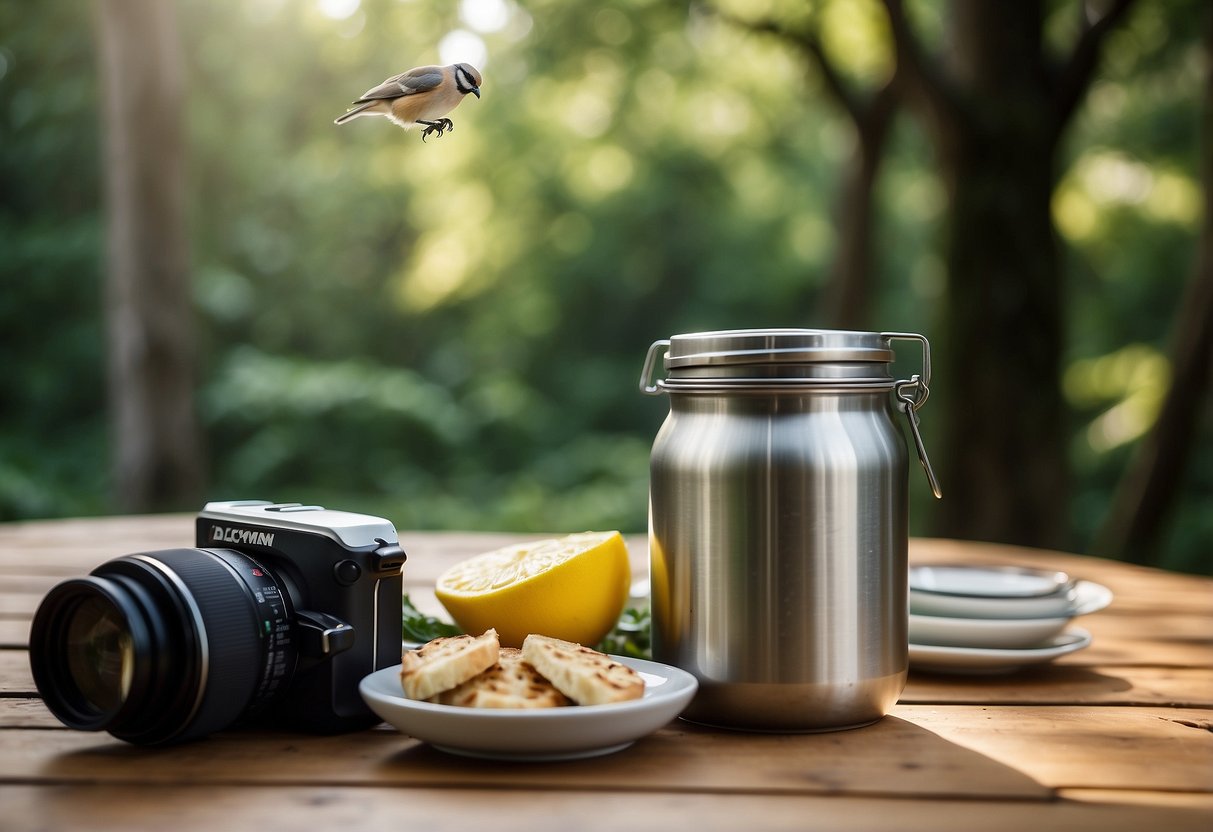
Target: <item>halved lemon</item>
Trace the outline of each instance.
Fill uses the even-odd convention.
[[[464,632],[481,633],[491,627],[497,630],[502,646],[520,647],[527,634],[542,634],[590,646],[598,644],[618,620],[628,595],[631,577],[627,548],[619,531],[581,533],[506,547],[462,561],[438,577],[435,594]]]

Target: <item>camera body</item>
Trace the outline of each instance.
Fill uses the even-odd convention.
[[[259,588],[260,627],[273,658],[267,664],[263,697],[273,702],[262,711],[275,722],[318,731],[339,731],[365,727],[377,722],[358,693],[358,683],[367,674],[399,662],[401,647],[400,615],[402,591],[401,569],[406,558],[393,525],[382,518],[307,505],[258,501],[208,502],[196,518],[196,546],[210,550],[232,549],[243,554],[255,564],[246,577],[253,585],[266,576],[253,573],[267,570],[278,578]],[[289,664],[291,652],[298,656],[291,676]],[[275,688],[290,675],[285,692]]]
[[[153,745],[196,739],[239,722],[321,732],[356,730],[378,722],[357,691],[362,677],[400,661],[402,570],[405,557],[392,524],[382,518],[293,503],[236,501],[208,503],[196,518],[196,547],[142,552],[107,560],[87,575],[56,584],[39,605],[30,629],[30,665],[36,686],[48,708],[67,726],[83,730],[104,730],[131,743]]]

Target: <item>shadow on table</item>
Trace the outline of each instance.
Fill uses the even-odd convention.
[[[504,762],[455,756],[418,742],[381,761],[381,770],[389,779],[410,782],[422,772],[443,781],[489,783],[497,785],[637,789],[677,792],[796,794],[876,794],[890,796],[989,798],[1050,800],[1054,792],[1020,771],[943,738],[906,720],[890,716],[868,727],[838,732],[810,734],[755,734],[703,727],[678,720],[622,751],[601,757],[559,762]]]
[[[1138,704],[1141,698],[1124,696],[1135,687],[1130,680],[1081,666],[1048,666],[1027,668],[1017,672],[998,675],[961,675],[913,670],[898,704]]]
[[[24,756],[23,772],[40,780],[174,784],[239,783],[250,785],[292,784],[381,786],[516,787],[691,793],[940,797],[1039,801],[1053,799],[1053,791],[1019,770],[904,719],[892,716],[865,728],[822,734],[753,734],[706,728],[677,720],[622,751],[600,757],[558,762],[508,762],[457,757],[385,728],[334,737],[238,730],[221,732],[210,739],[168,748],[141,748],[68,730],[40,731],[36,754]]]

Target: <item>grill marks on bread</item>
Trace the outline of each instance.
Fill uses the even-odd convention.
[[[458,686],[497,664],[500,650],[498,636],[493,628],[479,636],[467,635],[437,638],[414,650],[404,653],[402,657],[401,682],[405,696],[410,699],[425,700],[441,692]]]
[[[496,630],[490,629],[484,635],[439,638],[403,655],[401,677],[405,697],[447,705],[481,708],[540,708],[602,704],[639,699],[644,695],[644,681],[635,671],[604,654],[575,643],[535,634],[527,636],[522,649],[500,647]]]
[[[485,671],[454,688],[437,694],[429,700],[440,704],[481,708],[543,708],[567,706],[573,703],[523,659],[519,648],[501,648],[497,664]]]
[[[638,699],[644,695],[644,681],[635,671],[599,652],[575,643],[540,635],[531,634],[527,636],[522,649],[522,657],[547,679],[562,693],[581,705],[603,704]]]

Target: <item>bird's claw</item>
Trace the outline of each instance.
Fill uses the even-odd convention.
[[[436,133],[439,138],[447,131],[453,131],[453,122],[449,119],[444,118],[434,121],[420,121],[416,122],[427,126],[422,132],[422,141],[426,142],[426,137],[432,133]]]

